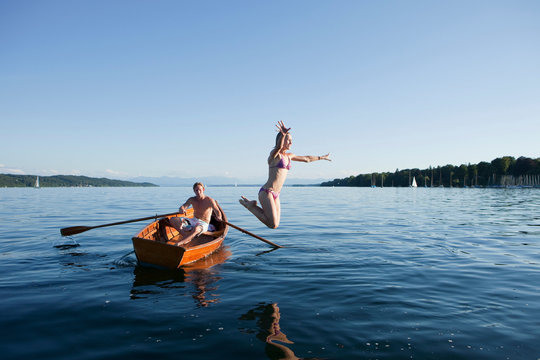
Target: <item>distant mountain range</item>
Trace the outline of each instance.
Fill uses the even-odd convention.
[[[265,179],[248,179],[250,180],[227,177],[212,176],[210,177],[188,178],[172,177],[137,177],[129,179],[129,181],[155,184],[161,186],[191,186],[196,182],[203,182],[205,185],[218,186],[232,185],[247,186],[251,185],[256,186],[264,185]],[[289,178],[286,183],[288,185],[319,185],[323,182],[329,179],[301,179]]]

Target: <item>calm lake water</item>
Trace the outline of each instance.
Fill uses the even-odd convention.
[[[208,187],[207,194],[218,200],[232,223],[287,247],[273,251],[264,243],[231,228],[223,249],[211,258],[217,265],[169,272],[137,266],[130,239],[146,222],[96,229],[68,238],[61,238],[59,228],[78,225],[91,226],[175,211],[192,192],[190,187],[166,188],[82,188],[0,189],[0,295],[2,339],[0,346],[2,359],[149,359],[292,359],[296,358],[343,359],[540,359],[540,191],[536,189],[449,189],[284,187],[282,194],[282,223],[276,231],[264,227],[236,201],[242,194],[255,199],[258,187]]]

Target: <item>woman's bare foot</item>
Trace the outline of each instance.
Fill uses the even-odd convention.
[[[241,198],[239,201],[239,203],[248,209],[248,210],[256,206],[257,205],[257,201],[255,200],[250,200],[243,196],[241,196]]]

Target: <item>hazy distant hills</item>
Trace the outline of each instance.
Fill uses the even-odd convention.
[[[63,175],[57,175],[53,176],[39,176],[39,187],[147,187],[156,186],[155,184],[147,182],[135,182],[120,180],[115,180],[104,178],[94,178],[85,176]],[[0,174],[0,187],[35,187],[38,183],[36,175],[26,175]]]
[[[258,179],[255,178],[251,179],[242,179],[227,177],[212,176],[212,177],[187,178],[171,177],[136,177],[128,180],[135,182],[142,183],[150,183],[162,186],[191,186],[196,182],[201,182],[206,185],[215,186],[232,185],[247,186],[251,185],[256,186],[261,186],[267,180],[262,178]],[[288,178],[285,185],[319,185],[323,182],[329,179],[300,179]]]
[[[160,186],[166,187],[185,186],[191,186],[196,182],[202,182],[206,185],[215,186],[261,186],[267,180],[254,178],[249,180],[227,177],[221,177],[217,176],[211,177],[190,178],[168,177],[138,177],[126,180],[116,180],[105,178],[94,178],[85,176],[63,175],[57,175],[53,176],[39,176],[39,187],[137,187]],[[31,175],[0,174],[0,187],[32,187],[36,186],[37,175]],[[285,184],[289,186],[296,186],[318,185],[329,179],[299,179],[289,178]]]
[[[138,182],[147,182],[155,184],[159,186],[192,186],[196,182],[201,182],[207,185],[226,185],[245,184],[237,179],[226,177],[207,177],[191,178],[169,177],[166,176],[162,177],[141,177],[130,178],[129,181]]]

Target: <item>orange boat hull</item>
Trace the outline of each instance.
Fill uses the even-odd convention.
[[[167,242],[159,241],[159,221],[157,220],[147,225],[136,235],[132,239],[134,250],[139,263],[144,266],[172,269],[176,269],[206,257],[221,247],[229,228],[224,222],[219,222],[214,218],[210,221],[216,228],[216,232],[207,232],[200,235],[184,246],[176,246],[175,244],[180,238],[180,234],[173,227],[167,227]],[[168,217],[171,218],[176,216],[193,217],[193,210],[189,209],[185,215],[175,215]],[[221,211],[224,221],[227,221],[225,214]]]

